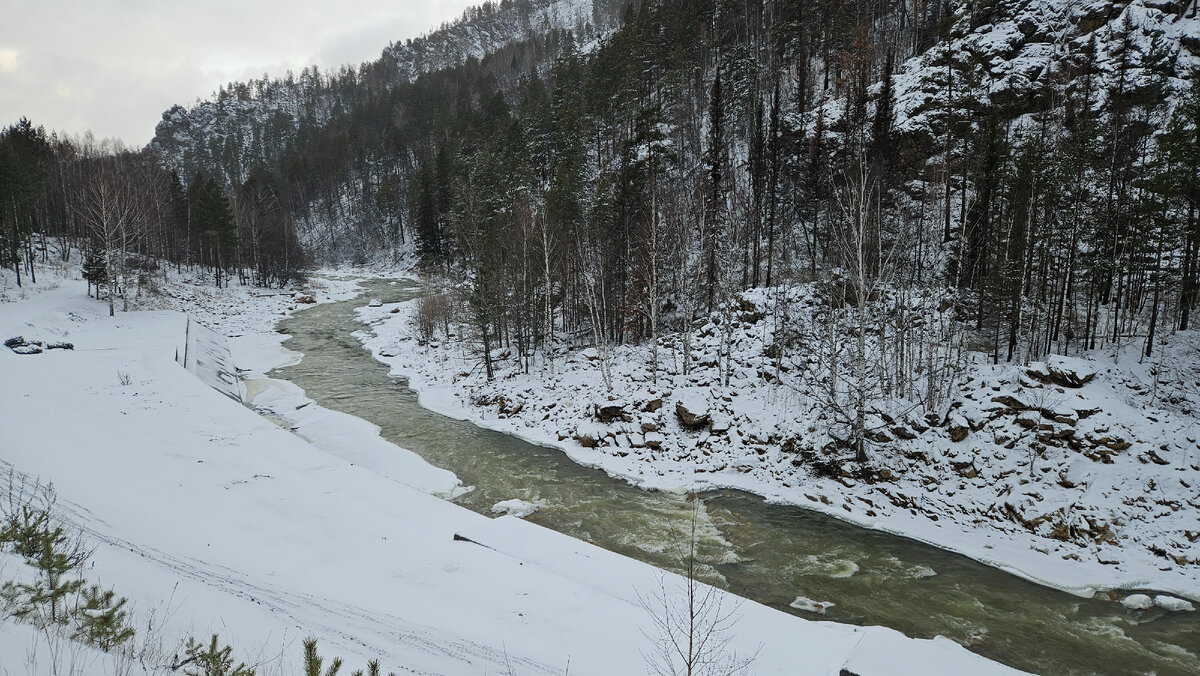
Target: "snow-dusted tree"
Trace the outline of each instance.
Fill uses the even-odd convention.
[[[128,622],[128,615],[124,608],[128,600],[123,597],[117,598],[113,589],[105,590],[94,584],[81,590],[79,599],[74,610],[76,629],[73,637],[105,651],[109,650],[127,641],[134,636],[134,631]]]
[[[37,575],[32,582],[5,583],[0,592],[4,601],[12,607],[12,614],[17,618],[40,627],[68,623],[71,617],[68,600],[83,587],[85,582],[78,572],[83,562],[77,558],[72,548],[72,540],[59,525],[43,533],[40,539],[40,549],[37,555],[26,560],[37,570]]]
[[[86,228],[95,247],[102,253],[107,265],[107,280],[110,317],[115,314],[115,298],[125,291],[128,256],[148,231],[154,206],[143,185],[139,185],[140,176],[135,175],[117,156],[100,156],[81,163],[77,193],[72,203],[77,217]]]
[[[666,574],[660,575],[658,588],[646,596],[639,595],[640,604],[650,617],[651,627],[643,632],[653,646],[652,651],[643,654],[649,672],[658,676],[733,676],[746,673],[757,655],[738,656],[730,645],[734,637],[733,631],[740,618],[740,602],[730,603],[727,593],[697,580],[699,562],[697,530],[701,497],[692,493],[689,528],[685,536],[685,580],[677,585],[669,582]]]
[[[883,350],[886,315],[874,307],[890,275],[895,254],[902,246],[900,237],[884,238],[877,177],[863,156],[851,160],[839,178],[835,192],[839,212],[833,222],[831,242],[844,276],[830,284],[830,319],[823,344],[828,357],[826,361],[828,384],[823,404],[836,423],[847,427],[856,462],[866,462],[867,419],[872,404],[884,394],[880,370],[874,367],[871,349]],[[850,348],[843,364],[842,347],[848,333]],[[868,333],[878,338],[869,346]]]
[[[231,646],[227,645],[222,646],[218,634],[213,634],[207,645],[189,637],[182,656],[177,656],[170,666],[172,673],[182,669],[185,676],[255,676],[255,670],[242,663],[235,664]],[[315,651],[315,639],[313,643]]]

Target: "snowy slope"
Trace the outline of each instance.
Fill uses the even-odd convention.
[[[399,451],[382,445],[361,451],[361,465],[303,441],[200,382],[174,359],[186,320],[171,312],[122,313],[110,320],[102,305],[84,297],[82,282],[67,281],[56,291],[0,307],[0,333],[70,339],[77,347],[34,355],[0,354],[0,469],[55,482],[62,512],[99,544],[89,576],[131,598],[140,621],[155,611],[165,641],[218,631],[247,655],[297,654],[299,637],[318,636],[326,654],[342,654],[353,666],[378,655],[386,668],[433,674],[560,674],[640,673],[644,668],[646,612],[633,600],[638,592],[656,588],[661,571],[512,518],[491,520],[411,487],[403,462],[370,463],[370,454]],[[850,663],[864,675],[906,669],[928,673],[1014,673],[944,641],[916,641],[889,631],[808,622],[746,601],[733,643],[740,654],[757,653],[756,674],[834,674]],[[0,667],[16,674],[25,671],[22,643],[35,640],[26,629],[0,623]],[[261,306],[243,307],[263,322],[270,297]],[[271,356],[264,339],[252,353]],[[484,546],[453,538],[463,532]],[[89,673],[107,673],[111,665],[101,664]],[[667,575],[668,589],[680,581]]]
[[[1098,590],[1150,588],[1200,600],[1200,447],[1197,443],[1200,391],[1193,387],[1200,336],[1180,332],[1152,363],[1138,363],[1135,345],[1117,361],[1105,354],[1024,366],[988,366],[978,356],[964,368],[955,397],[930,416],[896,401],[890,421],[872,414],[871,469],[860,468],[836,450],[836,432],[816,395],[826,384],[813,354],[787,347],[780,356],[771,349],[778,336],[770,329],[776,300],[788,296],[794,317],[815,317],[812,307],[820,302],[814,287],[803,285],[789,289],[746,292],[738,303],[743,318],[728,341],[732,348],[731,382],[722,383],[719,335],[711,322],[695,329],[690,370],[681,369],[678,336],[666,339],[659,355],[664,372],[656,384],[649,381],[649,346],[614,348],[611,363],[614,390],[606,393],[594,348],[547,361],[539,357],[529,375],[499,349],[496,380],[486,383],[474,346],[453,340],[421,344],[412,322],[413,302],[358,310],[373,334],[362,336],[367,348],[419,391],[423,406],[564,450],[575,460],[647,487],[732,487],[823,512],[847,521],[925,541],[1045,584],[1087,596]],[[1072,369],[1092,379],[1080,387],[1065,387],[1038,379]],[[710,419],[698,429],[685,429],[675,409],[679,404]],[[817,331],[816,319],[798,319],[797,332]],[[937,322],[936,303],[926,306],[926,321]]]

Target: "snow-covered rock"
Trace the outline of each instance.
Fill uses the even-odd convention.
[[[1056,355],[1051,355],[1043,362],[1034,362],[1027,370],[1027,374],[1040,381],[1069,388],[1079,388],[1091,381],[1096,375],[1097,371],[1094,365],[1081,359]]]
[[[710,421],[709,405],[706,395],[696,390],[690,389],[676,394],[675,412],[681,425],[688,429],[701,429],[706,427]]]

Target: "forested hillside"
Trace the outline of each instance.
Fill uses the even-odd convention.
[[[120,266],[130,250],[207,268],[216,277],[282,281],[309,259],[325,264],[395,261],[411,251],[455,288],[489,373],[494,347],[510,345],[520,361],[559,347],[637,343],[681,333],[749,288],[820,282],[823,324],[845,338],[840,398],[860,417],[869,399],[900,397],[936,408],[933,355],[962,347],[985,352],[996,362],[1022,361],[1137,341],[1148,356],[1172,332],[1189,328],[1196,301],[1200,183],[1200,57],[1200,28],[1194,3],[1027,0],[933,3],[668,0],[630,4],[521,0],[485,5],[422,39],[389,46],[378,61],[326,74],[308,68],[298,76],[229,84],[207,103],[167,111],[148,150],[121,154],[144,205],[127,220],[148,226],[108,232],[80,201],[104,202],[77,173],[115,160],[18,124],[4,133],[4,163],[22,176],[4,199],[4,264],[37,258],[35,233],[65,229]],[[945,336],[923,331],[918,307],[933,297],[958,320]],[[890,344],[897,355],[887,378],[866,365],[869,351]],[[799,349],[785,321],[772,338],[783,348]],[[854,444],[862,451],[863,422],[858,419]]]
[[[855,284],[947,285],[960,291],[956,299],[1001,360],[1075,349],[1188,324],[1196,281],[1197,92],[1191,76],[1200,48],[1193,6],[1173,2],[809,3],[679,1],[628,5],[616,31],[604,32],[579,19],[593,12],[524,2],[487,5],[418,45],[391,46],[379,61],[327,77],[308,70],[297,80],[237,83],[192,111],[169,110],[152,147],[184,178],[201,171],[235,187],[258,165],[277,183],[310,251],[320,262],[367,261],[414,246],[426,261],[470,280],[484,326],[501,339],[537,345],[555,329],[593,325],[599,337],[615,342],[639,341],[713,307],[737,290],[838,271]],[[537,33],[555,7],[571,18]]]

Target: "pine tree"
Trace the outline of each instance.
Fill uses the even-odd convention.
[[[342,665],[342,658],[334,658],[326,669],[322,671],[324,660],[319,655],[317,651],[317,639],[309,637],[303,641],[304,659],[304,676],[336,676]]]
[[[104,651],[108,651],[133,637],[135,631],[129,626],[127,614],[124,607],[128,600],[123,597],[117,599],[113,590],[103,590],[97,585],[91,585],[81,591],[81,604],[75,608],[75,618],[78,625],[74,635],[75,640],[83,641]]]
[[[173,672],[183,667],[185,676],[255,676],[255,670],[242,663],[235,665],[232,655],[232,647],[228,645],[222,647],[217,634],[213,634],[207,646],[198,642],[192,637],[188,638],[183,658],[177,657],[171,668]]]
[[[26,583],[5,583],[3,594],[15,607],[14,615],[20,619],[42,626],[53,624],[65,624],[71,619],[66,601],[81,589],[85,582],[77,573],[81,563],[69,547],[68,539],[61,526],[42,533],[38,554],[28,561],[37,569],[38,573],[34,581]]]

